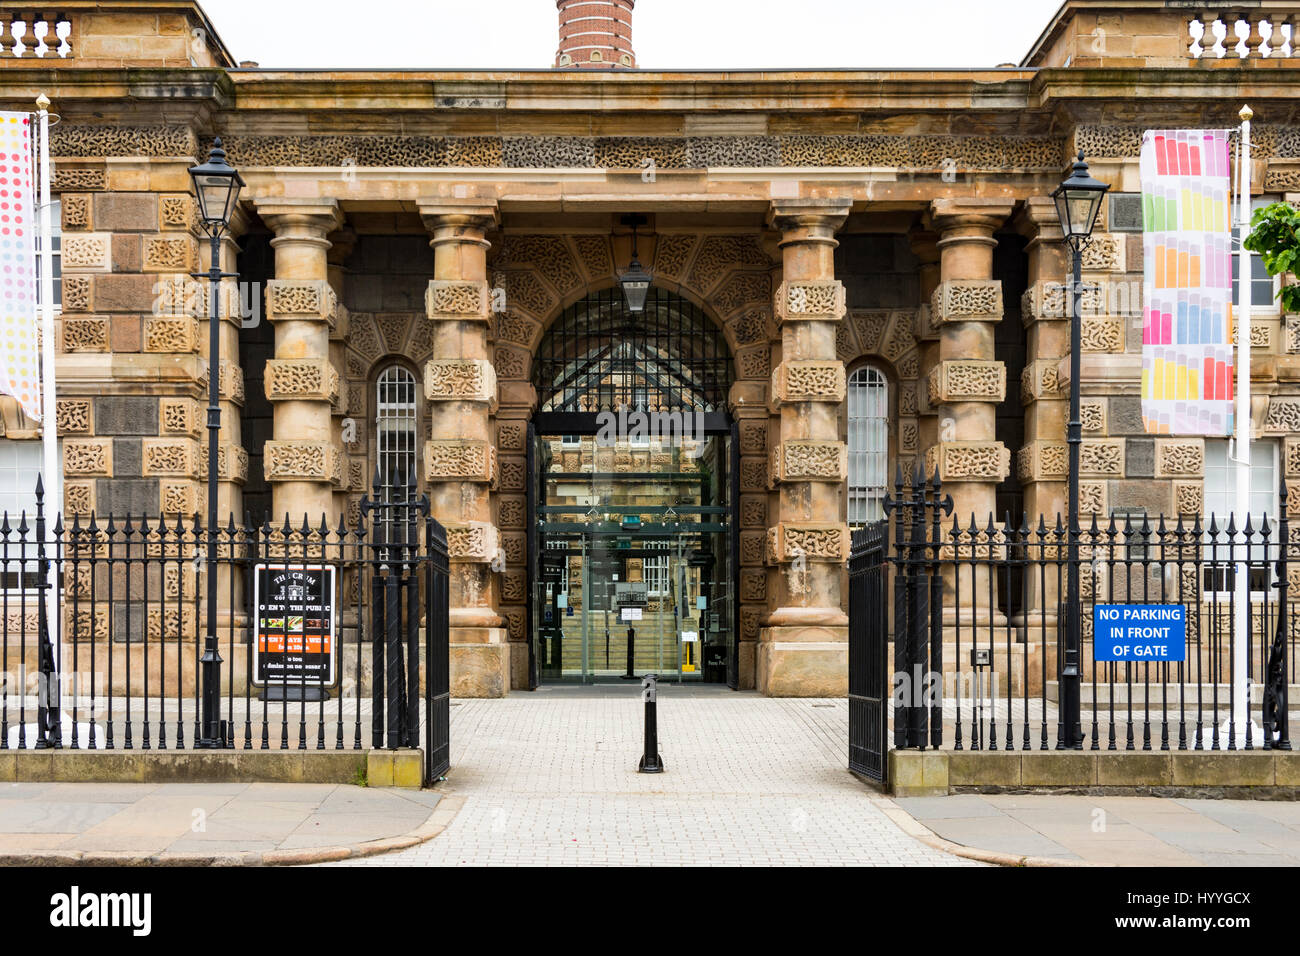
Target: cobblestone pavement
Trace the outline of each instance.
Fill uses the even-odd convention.
[[[929,848],[899,829],[881,810],[881,797],[847,772],[847,701],[773,700],[754,695],[662,688],[658,707],[660,747],[667,772],[661,775],[641,775],[634,770],[641,751],[643,707],[637,686],[513,694],[503,701],[456,701],[452,711],[452,771],[439,789],[466,802],[444,833],[426,844],[397,853],[339,864],[406,865],[965,865],[969,862]]]

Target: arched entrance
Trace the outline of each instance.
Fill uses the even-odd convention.
[[[644,313],[628,312],[620,289],[591,293],[565,309],[540,341],[532,367],[539,408],[530,424],[528,450],[530,682],[597,683],[654,673],[667,680],[737,684],[737,565],[738,443],[725,401],[734,377],[731,353],[721,329],[695,304],[667,290],[652,287]]]

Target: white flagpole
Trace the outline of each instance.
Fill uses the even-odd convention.
[[[50,518],[49,525],[53,527],[54,515],[62,511],[62,484],[59,463],[57,424],[52,236],[52,214],[51,175],[49,151],[49,99],[42,94],[37,101],[39,113],[39,169],[41,202],[40,211],[41,269],[40,300],[41,304],[43,465],[46,511]]]
[[[56,706],[61,697],[61,643],[59,639],[59,610],[58,575],[54,560],[57,548],[54,527],[63,507],[63,494],[58,445],[55,365],[54,284],[53,280],[51,182],[49,147],[49,99],[42,93],[36,101],[39,113],[40,251],[40,310],[41,328],[43,476],[48,564],[46,598],[47,619],[54,655],[56,687],[46,689]],[[62,737],[62,727],[54,731]]]
[[[1251,353],[1250,330],[1251,296],[1251,254],[1243,242],[1250,230],[1251,208],[1251,120],[1254,112],[1244,105],[1239,114],[1241,121],[1241,153],[1239,167],[1240,242],[1238,248],[1238,282],[1236,292],[1237,359],[1236,364],[1236,499],[1234,511],[1238,536],[1233,545],[1238,551],[1234,577],[1234,638],[1232,656],[1231,712],[1221,731],[1221,746],[1228,746],[1230,727],[1235,724],[1235,747],[1244,748],[1248,725],[1253,723],[1250,716],[1247,653],[1250,633],[1249,542],[1242,532],[1248,519],[1250,500],[1252,423],[1251,414]],[[1262,729],[1254,724],[1250,735],[1253,748],[1262,747]]]

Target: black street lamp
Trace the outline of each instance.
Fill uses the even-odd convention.
[[[209,401],[207,412],[208,445],[207,476],[206,633],[201,675],[202,685],[201,735],[195,747],[212,749],[225,747],[226,739],[220,720],[221,678],[216,619],[217,599],[218,443],[221,420],[219,400],[220,346],[220,289],[223,278],[236,278],[237,274],[225,274],[220,266],[221,240],[228,227],[244,183],[241,176],[226,160],[226,154],[218,137],[211,150],[207,162],[189,169],[199,209],[201,223],[210,241],[210,267],[207,273],[197,273],[191,277],[200,280],[206,276],[209,282],[209,351],[208,355]]]
[[[650,286],[653,277],[639,262],[637,246],[637,226],[645,224],[646,219],[638,215],[624,216],[623,223],[632,227],[632,258],[628,268],[619,278],[623,290],[628,311],[636,315],[644,312]]]
[[[1070,177],[1052,193],[1066,241],[1072,250],[1070,413],[1067,431],[1070,458],[1068,491],[1067,547],[1066,639],[1060,679],[1061,684],[1058,749],[1081,749],[1083,744],[1081,721],[1081,602],[1079,572],[1079,476],[1081,443],[1080,368],[1082,309],[1082,253],[1090,239],[1103,198],[1110,186],[1091,178],[1081,150]]]

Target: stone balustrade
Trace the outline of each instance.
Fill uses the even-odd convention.
[[[0,58],[69,58],[73,56],[72,32],[73,24],[64,13],[20,12],[2,11],[0,15]]]
[[[1189,56],[1193,59],[1224,59],[1289,58],[1297,55],[1294,42],[1300,20],[1300,15],[1291,13],[1252,16],[1250,12],[1221,11],[1205,11],[1196,15],[1188,22]]]

